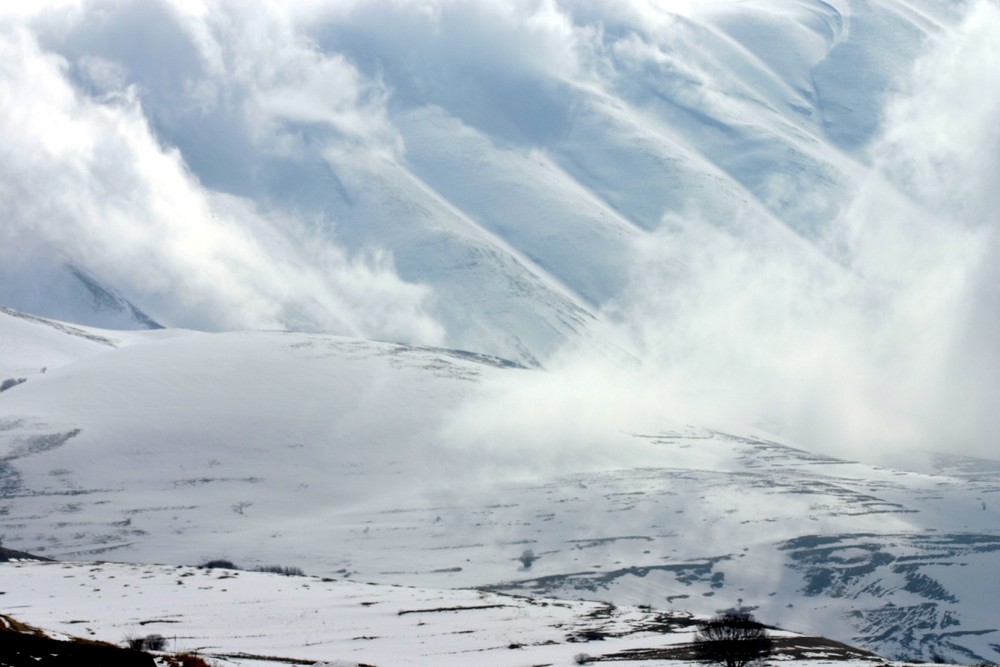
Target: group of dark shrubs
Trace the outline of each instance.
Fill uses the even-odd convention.
[[[155,663],[148,664],[165,665],[169,667],[216,667],[216,665],[207,661],[200,655],[188,652],[163,655],[167,648],[167,640],[161,634],[151,634],[144,636],[126,636],[124,645],[129,649],[143,653],[158,652]]]
[[[256,566],[249,570],[240,567],[231,561],[224,559],[213,559],[199,566],[206,569],[225,569],[246,571],[270,573],[286,576],[306,576],[303,570],[297,567],[274,565],[270,565]]]
[[[266,565],[262,566],[256,566],[252,571],[278,574],[286,576],[305,576],[305,573],[300,568],[294,567],[275,565]]]
[[[167,641],[161,634],[150,634],[145,636],[127,636],[125,642],[128,648],[138,651],[165,651]]]

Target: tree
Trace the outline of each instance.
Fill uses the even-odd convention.
[[[696,643],[696,656],[703,662],[723,664],[727,667],[744,667],[748,664],[766,657],[770,654],[772,643],[764,625],[760,623],[749,613],[726,613],[714,617],[699,624],[695,639]]]

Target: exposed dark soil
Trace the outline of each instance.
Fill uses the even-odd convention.
[[[149,654],[119,647],[110,644],[81,639],[63,641],[49,638],[42,631],[0,614],[0,667],[78,667],[82,665],[99,665],[103,667],[155,667],[154,657]]]
[[[797,660],[820,659],[851,661],[863,660],[873,663],[883,663],[883,659],[876,654],[825,638],[811,637],[772,637],[772,658]],[[593,662],[630,660],[635,661],[658,660],[689,661],[698,661],[695,644],[689,643],[660,648],[627,650],[622,652],[592,657]]]
[[[7,562],[13,560],[23,560],[40,561],[53,562],[53,559],[43,557],[27,553],[1,547],[0,548],[0,562]]]

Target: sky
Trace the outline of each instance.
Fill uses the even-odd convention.
[[[1000,9],[995,2],[871,1],[878,24],[846,2],[789,5],[778,2],[521,1],[157,2],[94,0],[0,9],[0,97],[18,102],[0,109],[0,275],[9,286],[37,284],[66,261],[87,267],[166,324],[203,329],[298,328],[428,344],[475,347],[476,336],[457,333],[466,324],[441,305],[452,297],[435,280],[432,249],[426,267],[399,253],[406,220],[377,232],[327,212],[360,210],[350,174],[390,192],[394,170],[412,165],[417,145],[411,127],[418,112],[440,114],[512,155],[559,159],[561,138],[572,134],[582,101],[600,99],[642,129],[671,140],[679,155],[752,202],[722,225],[711,192],[624,236],[622,255],[607,255],[625,278],[611,295],[586,305],[595,318],[586,337],[554,337],[537,379],[489,387],[483,399],[458,408],[451,433],[464,440],[600,446],[603,434],[669,419],[751,424],[819,449],[853,457],[927,447],[990,456],[999,418],[992,406],[1000,386],[1000,297],[996,263],[1000,168],[1000,93],[990,84],[1000,66]],[[804,121],[775,102],[785,99],[826,115]],[[377,211],[424,211],[426,200],[399,201]],[[798,151],[800,172],[766,167]],[[341,180],[321,181],[311,164],[331,165]],[[475,306],[465,306],[470,322],[481,318]],[[810,94],[804,81],[824,83]],[[533,254],[512,255],[528,266]]]

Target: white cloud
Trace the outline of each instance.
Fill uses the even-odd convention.
[[[1,251],[7,261],[35,254],[35,261],[71,260],[91,269],[168,323],[213,329],[299,326],[364,336],[439,342],[443,332],[421,307],[430,295],[426,289],[404,283],[393,273],[391,259],[376,254],[352,259],[332,244],[317,245],[304,231],[306,226],[284,214],[264,210],[244,199],[204,189],[190,172],[178,150],[162,146],[148,125],[136,86],[108,91],[122,79],[115,65],[91,57],[81,61],[88,76],[104,89],[99,100],[83,93],[69,80],[70,64],[64,58],[43,51],[27,28],[10,27],[0,37],[0,90],[5,99],[18,101],[0,111],[0,194],[5,236]]]
[[[21,21],[34,18],[44,14],[63,13],[70,11],[80,11],[87,0],[37,0],[30,3],[4,3],[0,8],[0,21]]]
[[[345,57],[337,53],[324,53],[296,28],[287,12],[279,4],[259,3],[249,6],[244,3],[221,3],[213,12],[183,15],[183,24],[193,42],[197,44],[205,64],[203,88],[215,88],[228,103],[240,105],[253,134],[263,150],[279,146],[286,150],[294,147],[295,129],[286,131],[286,126],[321,125],[336,133],[338,139],[374,150],[399,151],[398,138],[386,117],[385,106],[387,91],[380,81],[366,79]]]
[[[652,243],[635,289],[625,304],[625,317],[648,362],[658,366],[660,386],[676,388],[741,420],[770,419],[802,442],[859,457],[911,447],[959,447],[966,452],[989,453],[986,434],[995,430],[996,418],[987,407],[997,390],[1000,306],[995,285],[1000,134],[996,121],[1000,95],[984,83],[997,66],[1000,50],[992,35],[1000,21],[1000,11],[994,3],[977,3],[963,23],[932,42],[898,95],[887,101],[883,136],[875,143],[873,167],[831,231],[829,251],[847,271],[764,245],[707,236],[694,219],[680,225],[681,234]],[[657,267],[669,261],[684,267],[657,277]]]

